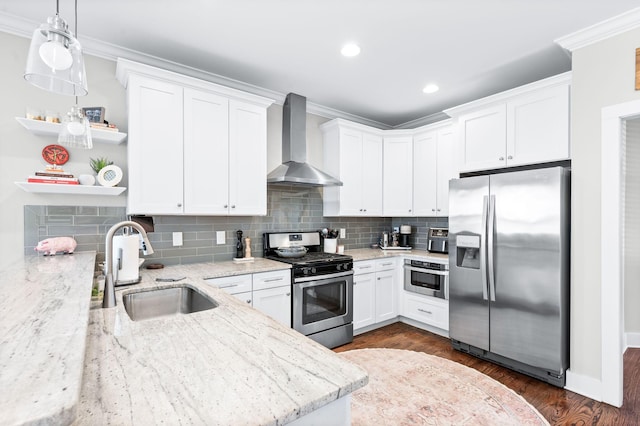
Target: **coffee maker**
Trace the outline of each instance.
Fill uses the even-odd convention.
[[[400,229],[399,242],[399,246],[402,247],[410,247],[410,243],[411,227],[410,225],[401,225]]]

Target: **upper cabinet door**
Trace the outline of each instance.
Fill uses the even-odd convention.
[[[506,144],[506,107],[504,103],[496,106],[483,109],[460,117],[459,121],[460,139],[461,168],[466,171],[496,168],[505,166],[506,162],[505,154]]]
[[[413,149],[414,190],[413,199],[413,213],[417,216],[435,216],[437,204],[437,171],[439,166],[437,158],[437,131],[433,130],[427,132],[421,133],[414,136]]]
[[[338,148],[339,152],[335,160],[340,162],[340,173],[339,178],[344,184],[340,187],[333,188],[339,193],[339,211],[340,215],[349,216],[359,216],[364,214],[363,209],[363,195],[362,191],[363,181],[363,137],[362,132],[350,129],[340,129],[339,136],[339,144]],[[325,159],[325,163],[331,161],[331,159]]]
[[[458,172],[456,167],[455,154],[455,132],[453,126],[442,129],[438,131],[437,158],[437,169],[436,212],[436,216],[448,216],[449,184],[450,180],[458,177]]]
[[[214,94],[190,89],[184,89],[184,188],[185,214],[226,214],[228,210],[229,152],[228,99]]]
[[[507,105],[507,164],[512,166],[558,160],[569,159],[569,85],[562,85],[539,90],[525,96],[510,101]]]
[[[128,157],[129,167],[129,183],[127,213],[132,214],[183,214],[183,91],[180,86],[133,75],[129,78],[128,95],[129,123]]]
[[[412,215],[413,206],[413,165],[412,161],[413,143],[413,136],[396,136],[384,137],[383,205],[383,216],[396,216],[400,217]]]
[[[234,215],[266,215],[267,211],[266,162],[267,139],[266,141],[267,126],[266,108],[235,100],[230,100],[229,109],[229,214]]]
[[[363,214],[367,216],[382,216],[383,208],[383,196],[382,192],[383,182],[383,141],[381,136],[364,133],[362,144],[362,182],[361,189]]]

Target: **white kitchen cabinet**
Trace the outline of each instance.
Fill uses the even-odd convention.
[[[383,145],[382,138],[378,130],[337,119],[321,125],[324,137],[324,171],[342,181],[342,186],[324,187],[323,192],[324,216],[382,216]]]
[[[239,215],[266,215],[266,109],[273,101],[261,97],[133,62],[119,59],[117,67],[118,80],[127,88],[129,113],[129,195],[127,209],[128,214]]]
[[[396,283],[396,263],[394,258],[387,260],[380,260],[376,261],[375,302],[375,322],[377,323],[395,318],[397,315],[397,292]]]
[[[390,136],[384,136],[384,140],[383,151],[384,155],[383,188],[383,216],[393,216],[400,217],[413,215],[413,138],[411,134],[406,135]]]
[[[440,299],[403,291],[404,299],[404,306],[401,314],[406,317],[420,322],[424,324],[448,331],[449,325],[448,300]]]
[[[570,159],[569,144],[569,112],[570,73],[565,73],[547,79],[447,110],[444,112],[457,119],[459,131],[459,171],[473,171]]]
[[[253,307],[276,320],[287,327],[291,327],[291,323],[292,319],[291,314],[291,285],[285,286],[253,291]]]
[[[375,288],[376,276],[373,262],[371,262],[371,268],[369,273],[362,273],[358,274],[354,272],[353,301],[353,322],[354,330],[356,330],[372,325],[376,322],[375,317],[376,302],[375,301]],[[354,262],[354,269],[356,264],[362,262]]]
[[[448,122],[442,127],[427,126],[415,134],[413,144],[413,180],[414,184],[413,203],[413,216],[448,216],[448,198],[449,190],[448,185],[450,179],[457,177],[457,172],[454,160],[455,144],[453,127]]]
[[[215,286],[225,291],[240,300],[250,305],[288,327],[291,327],[291,273],[290,269],[281,270],[258,273],[216,278],[204,279],[208,284]]]
[[[354,262],[354,331],[397,317],[396,263],[394,258],[381,260]]]
[[[129,178],[127,210],[129,214],[137,213],[144,214],[181,214],[183,209],[183,115],[182,88],[178,85],[132,75],[129,80],[128,90],[129,126],[128,160],[129,164]]]

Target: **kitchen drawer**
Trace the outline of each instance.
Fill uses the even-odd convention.
[[[206,283],[219,288],[231,294],[246,292],[252,292],[252,277],[249,273],[245,275],[229,276],[228,277],[214,278],[205,279]]]
[[[291,284],[291,272],[290,268],[285,270],[280,270],[253,274],[253,291],[292,285]]]
[[[394,258],[392,259],[386,259],[376,260],[375,264],[375,268],[376,272],[381,271],[391,270],[395,269],[396,265],[396,259]]]
[[[404,307],[402,315],[408,318],[448,331],[449,326],[448,309],[448,300],[437,299],[426,296],[415,295],[412,293],[404,292]]]
[[[358,261],[353,263],[353,267],[354,275],[364,274],[369,273],[374,273],[376,269],[375,261],[374,260],[370,260],[368,261]]]

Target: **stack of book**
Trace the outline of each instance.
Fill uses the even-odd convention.
[[[90,126],[92,129],[96,129],[112,131],[118,132],[119,131],[117,127],[113,124],[103,123],[90,122]]]
[[[58,169],[54,171],[36,171],[35,175],[27,177],[27,182],[32,183],[61,184],[79,185],[78,179],[72,174],[65,173],[62,169]]]

